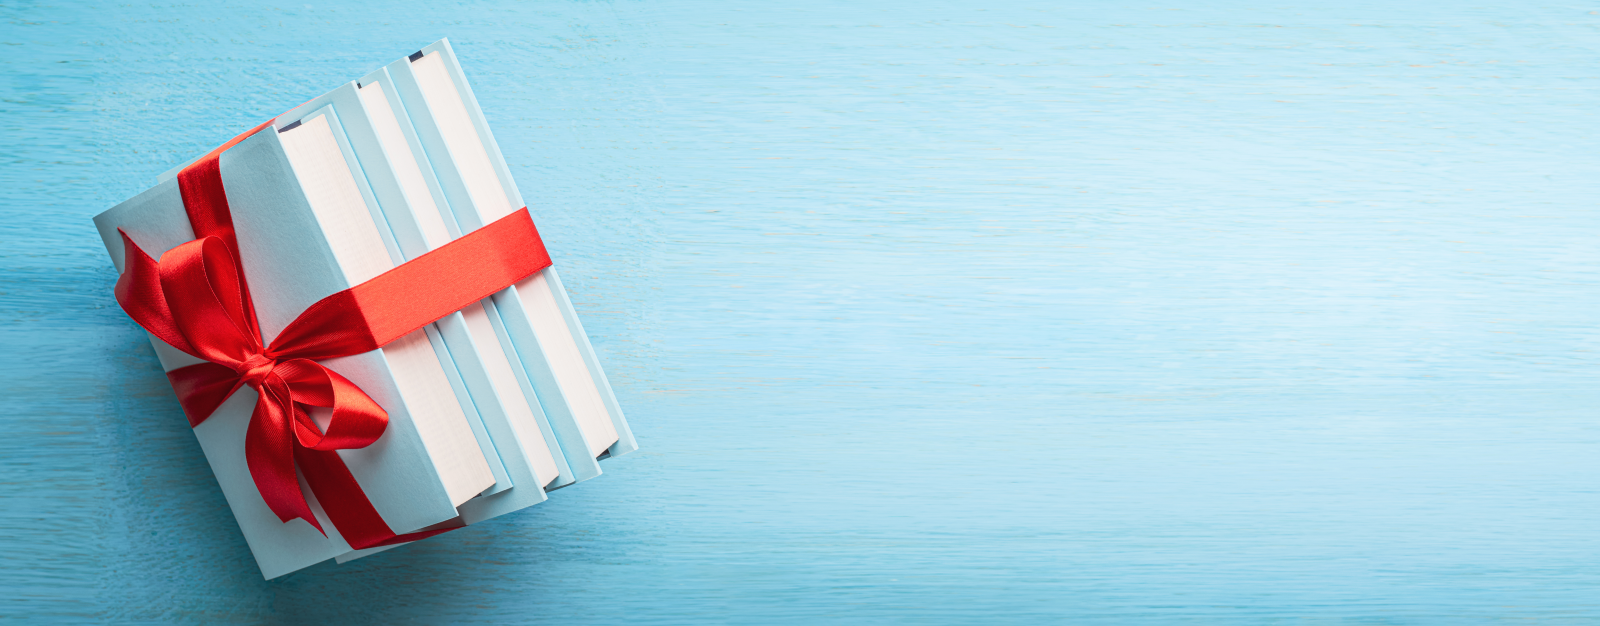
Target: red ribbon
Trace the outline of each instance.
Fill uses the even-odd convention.
[[[387,413],[353,383],[315,361],[370,352],[549,266],[551,262],[526,208],[347,290],[335,293],[307,308],[265,348],[244,276],[219,166],[220,153],[270,125],[270,121],[230,141],[184,169],[178,177],[182,199],[197,238],[166,252],[157,263],[122,232],[127,262],[115,290],[118,303],[140,326],[175,348],[207,362],[167,372],[192,427],[200,424],[240,387],[248,386],[260,393],[246,435],[246,463],[263,499],[282,522],[301,518],[325,534],[303,494],[295,473],[302,475],[336,528],[353,548],[362,549],[424,538],[460,526],[456,523],[396,536],[372,505],[336,451],[366,447],[380,438],[388,423]],[[307,411],[314,406],[333,409],[325,431]]]

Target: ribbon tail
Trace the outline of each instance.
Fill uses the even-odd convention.
[[[369,548],[401,541],[377,511],[337,451],[365,447],[378,440],[386,428],[388,421],[387,413],[355,385],[337,373],[315,362],[304,359],[293,359],[279,364],[273,372],[293,390],[295,404],[293,423],[295,441],[294,458],[301,474],[339,534],[355,549]],[[324,433],[303,408],[312,406],[332,407],[327,429]]]
[[[248,468],[261,496],[270,509],[285,523],[297,518],[305,520],[326,536],[326,532],[321,526],[302,492],[296,473],[296,449],[291,421],[293,408],[292,397],[287,385],[279,377],[271,376],[259,388],[260,395],[246,433],[245,449]]]
[[[416,540],[451,530],[459,526],[448,526],[399,535],[390,528],[373,506],[337,452],[296,447],[295,457],[302,470],[307,482],[329,519],[347,543],[354,549],[365,549]]]
[[[166,374],[192,427],[196,426],[206,419],[242,385],[238,374],[233,369],[214,363],[207,362],[172,370]]]

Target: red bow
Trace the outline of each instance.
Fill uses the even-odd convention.
[[[187,211],[198,238],[167,251],[157,263],[122,232],[127,262],[115,290],[117,300],[132,319],[163,342],[207,362],[172,370],[168,375],[192,427],[201,423],[240,387],[248,386],[260,393],[246,435],[246,463],[264,501],[283,523],[300,517],[324,533],[296,479],[297,468],[348,544],[357,549],[419,539],[449,528],[397,536],[379,516],[335,450],[367,447],[380,437],[388,425],[388,414],[353,383],[315,361],[370,352],[549,266],[550,261],[526,208],[350,289],[333,294],[308,308],[264,348],[239,258],[217,159],[222,151],[262,128],[265,124],[231,141],[184,170],[178,179]],[[313,406],[333,409],[325,431],[308,413]]]

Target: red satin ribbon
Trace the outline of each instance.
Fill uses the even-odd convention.
[[[353,548],[361,549],[420,539],[458,527],[459,522],[397,536],[376,511],[336,451],[366,447],[380,438],[388,423],[387,413],[353,383],[315,361],[369,352],[490,295],[552,264],[526,208],[354,287],[328,296],[303,312],[265,348],[245,280],[219,166],[220,153],[270,125],[269,121],[221,146],[179,173],[178,184],[196,239],[166,252],[157,263],[124,233],[126,267],[116,286],[116,299],[132,319],[161,340],[206,362],[167,372],[192,427],[201,423],[240,387],[249,386],[260,393],[246,434],[246,461],[262,498],[283,523],[299,517],[326,534],[311,510],[295,474],[303,475],[335,527]],[[313,406],[333,409],[326,431],[307,412]]]

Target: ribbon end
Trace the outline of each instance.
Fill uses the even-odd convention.
[[[285,524],[294,519],[301,519],[307,522],[316,530],[326,538],[328,536],[326,531],[317,519],[313,515],[309,517],[305,517],[291,518],[291,520],[285,520]]]

